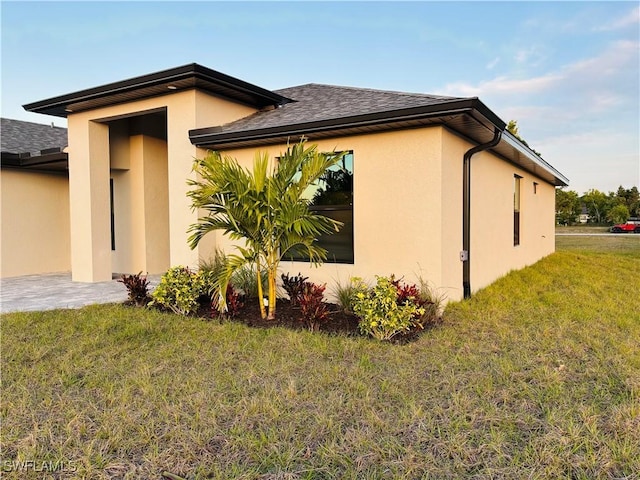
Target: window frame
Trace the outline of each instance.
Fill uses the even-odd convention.
[[[513,244],[515,246],[520,246],[521,234],[520,230],[521,224],[521,195],[522,197],[521,184],[522,176],[514,174],[514,189],[513,187],[514,194],[513,211],[514,215],[513,222],[513,233],[514,237]]]
[[[109,186],[110,188],[110,214],[111,246],[111,250],[114,251],[116,250],[115,231],[115,213],[114,190],[114,179],[110,178]]]
[[[323,244],[321,239],[316,239],[316,244],[321,247],[327,250],[327,257],[324,263],[341,264],[355,264],[354,223],[354,186],[352,181],[351,190],[351,204],[345,204],[309,205],[309,210],[314,213],[323,214],[319,212],[328,212],[335,211],[350,212],[350,220],[351,230],[349,235],[350,255],[337,258],[334,254],[332,258],[332,252]],[[310,261],[307,255],[301,254],[289,254],[285,259],[289,261],[309,263]],[[344,150],[334,153],[349,155],[351,156],[351,166],[350,173],[355,178],[355,156],[353,150]],[[328,235],[336,235],[339,233],[333,233]],[[348,224],[344,222],[343,228]]]

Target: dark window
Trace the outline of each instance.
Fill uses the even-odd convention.
[[[114,204],[114,183],[113,179],[110,179],[110,215],[111,237],[111,250],[115,250],[115,227]]]
[[[520,195],[520,181],[522,177],[514,174],[514,246],[518,246],[520,243]]]
[[[326,172],[316,185],[311,186],[305,193],[305,197],[310,201],[310,210],[343,223],[343,225],[338,233],[320,236],[317,240],[317,244],[327,250],[327,262],[338,263],[354,263],[353,232],[353,152],[348,152],[339,163]],[[303,253],[294,253],[290,259],[297,261],[309,261],[308,257]]]
[[[536,194],[537,194],[537,190],[538,184],[537,182],[533,182],[533,193]]]

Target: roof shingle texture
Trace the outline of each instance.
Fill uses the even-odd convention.
[[[68,145],[67,134],[66,128],[40,124],[31,122],[2,118],[0,126],[1,150],[3,152],[16,154],[25,153],[30,153],[32,157],[39,155],[42,150],[54,148],[62,149]]]
[[[283,105],[273,110],[261,111],[250,116],[222,126],[221,132],[232,132],[276,127],[335,119],[438,104],[461,99],[460,97],[451,97],[414,93],[408,93],[317,84],[307,84],[274,91],[295,101]]]

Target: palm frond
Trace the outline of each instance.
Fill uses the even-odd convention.
[[[271,163],[267,154],[258,152],[254,156],[252,171],[242,167],[234,158],[211,151],[205,158],[194,161],[193,169],[197,178],[187,182],[192,188],[188,193],[193,209],[208,212],[188,229],[190,247],[195,248],[206,234],[219,229],[232,239],[244,241],[244,246],[235,246],[237,254],[229,255],[225,261],[225,267],[216,284],[219,289],[219,301],[224,304],[226,287],[235,270],[248,264],[255,265],[257,272],[265,268],[271,280],[281,259],[292,252],[306,252],[313,264],[321,263],[326,257],[327,252],[315,243],[318,237],[336,232],[341,228],[341,223],[309,210],[309,202],[302,197],[306,189],[319,180],[326,171],[342,159],[343,154],[323,154],[317,152],[317,147],[300,143],[289,146],[276,163]],[[270,297],[276,294],[271,284],[269,290]],[[275,309],[275,298],[270,298],[270,304]]]

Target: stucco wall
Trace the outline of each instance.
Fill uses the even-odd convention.
[[[472,289],[477,289],[487,285],[508,272],[531,264],[555,250],[554,216],[555,212],[555,192],[554,187],[512,165],[497,159],[488,154],[481,154],[473,159],[472,174],[475,184],[472,188],[472,249],[474,257],[472,265]],[[520,176],[520,245],[514,245],[514,175]],[[539,183],[534,194],[534,182]]]
[[[463,155],[472,145],[446,129],[442,129],[442,191],[441,202],[442,208],[440,230],[442,248],[441,252],[442,272],[441,283],[437,286],[446,294],[448,299],[459,299],[463,297],[462,278],[463,263],[460,259],[460,253],[462,249],[462,209],[462,189]]]
[[[425,128],[321,140],[317,143],[320,151],[351,150],[354,156],[354,260],[353,264],[326,264],[317,270],[302,262],[284,262],[281,270],[309,276],[313,281],[331,286],[355,276],[373,280],[374,276],[395,274],[413,282],[419,275],[452,299],[462,298],[462,264],[460,260],[462,245],[462,157],[473,144],[440,126]],[[199,216],[189,208],[187,179],[192,177],[192,160],[207,153],[191,145],[188,136],[189,129],[224,124],[250,114],[255,110],[194,90],[69,115],[72,260],[75,280],[93,281],[104,280],[116,269],[131,270],[145,254],[136,250],[138,245],[145,245],[144,235],[153,227],[146,222],[144,207],[136,214],[137,197],[132,183],[118,201],[120,210],[134,205],[129,221],[131,228],[115,226],[133,236],[129,258],[116,254],[112,264],[109,238],[108,195],[109,168],[136,169],[143,175],[145,162],[138,162],[129,145],[114,132],[110,140],[108,127],[126,116],[163,112],[166,116],[166,208],[168,212],[168,236],[169,264],[197,266],[199,259],[207,259],[218,246],[230,251],[231,243],[219,233],[207,235],[197,249],[192,251],[187,245],[188,229]],[[554,191],[552,186],[486,151],[472,158],[471,284],[473,292],[513,269],[532,263],[554,249],[553,215]],[[516,248],[513,244],[513,174],[522,176],[521,243]],[[250,169],[256,148],[226,151]],[[262,148],[273,158],[286,149],[285,144]],[[113,172],[114,179],[128,175],[135,184],[136,173]],[[533,181],[538,182],[537,193],[533,193]]]
[[[120,273],[132,273],[143,272],[153,274],[163,273],[170,267],[169,236],[169,229],[167,161],[167,147],[165,141],[151,137],[140,135],[127,137],[129,148],[122,152],[128,160],[128,170],[112,170],[111,175],[114,186],[114,198],[115,248],[112,252],[112,271]],[[112,156],[112,166],[124,163]]]
[[[70,261],[69,199],[68,180],[65,176],[3,169],[0,173],[1,197],[1,277],[8,277],[31,274],[69,271],[71,266]]]
[[[110,279],[113,271],[110,240],[109,199],[110,155],[115,151],[126,150],[126,141],[110,146],[109,123],[131,116],[166,112],[167,124],[166,143],[167,159],[169,235],[170,264],[197,266],[201,248],[213,248],[209,238],[199,250],[192,251],[187,244],[187,229],[197,218],[197,212],[192,212],[186,193],[188,189],[186,180],[193,175],[191,171],[193,158],[205,153],[191,144],[188,135],[190,129],[224,124],[253,113],[254,109],[194,90],[189,90],[129,103],[110,106],[94,110],[69,114],[69,176],[70,180],[72,259],[73,279],[77,281],[100,281]],[[123,155],[120,162],[119,167],[127,167]]]
[[[428,128],[318,141],[319,151],[354,150],[354,239],[355,261],[353,265],[328,263],[317,269],[301,262],[282,262],[281,270],[294,274],[301,272],[315,282],[328,284],[331,289],[337,281],[345,282],[352,276],[360,276],[373,281],[375,275],[395,274],[413,282],[420,276],[450,300],[461,299],[463,295],[460,253],[462,249],[462,173],[463,155],[473,144],[440,126]],[[472,157],[471,228],[471,288],[476,291],[512,270],[531,264],[554,251],[554,187],[488,152],[483,152]],[[513,179],[516,174],[521,176],[521,211],[520,246],[513,246]],[[255,149],[241,149],[227,152],[250,168]],[[264,149],[273,157],[279,155],[287,146],[281,145]],[[232,244],[217,234],[217,245],[228,250]],[[537,193],[533,193],[533,182],[537,183]]]
[[[327,263],[319,268],[311,267],[308,263],[284,261],[281,265],[282,272],[302,273],[316,283],[327,283],[329,291],[339,281],[346,283],[352,275],[375,281],[375,275],[391,275],[404,276],[407,281],[415,281],[418,275],[436,285],[442,285],[441,236],[441,137],[441,128],[428,128],[324,140],[316,142],[319,151],[337,151],[352,150],[354,158],[354,264],[341,264]],[[226,152],[246,166],[251,168],[255,149],[240,149]],[[273,158],[285,150],[285,144],[262,149]],[[229,251],[231,243],[216,233],[217,245]]]

